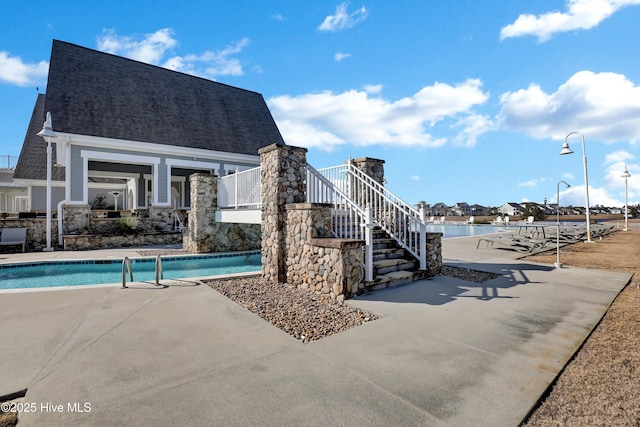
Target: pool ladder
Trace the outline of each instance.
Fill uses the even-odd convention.
[[[130,260],[128,256],[125,256],[122,263],[122,288],[127,288],[126,283],[126,273],[128,269],[131,283],[133,280],[133,273]],[[162,267],[161,256],[158,254],[155,261],[155,279],[156,285],[160,285],[160,280],[163,279],[163,271]]]

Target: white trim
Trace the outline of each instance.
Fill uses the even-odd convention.
[[[259,164],[260,160],[260,155],[252,155],[233,153],[221,151],[177,146],[137,141],[107,138],[85,135],[56,132],[59,138],[51,138],[54,142],[59,139],[66,138],[72,143],[88,145],[97,148],[104,148],[120,150],[149,152],[155,154],[180,157],[201,157],[204,159],[213,159],[225,162],[233,162],[255,164]]]
[[[220,168],[220,163],[214,162],[208,162],[191,160],[168,158],[164,160],[168,169],[167,174],[169,178],[167,181],[167,191],[168,205],[171,206],[171,184],[172,180],[171,175],[171,171],[173,167],[197,169],[213,171],[213,173]],[[181,204],[184,205],[184,193],[181,196]]]
[[[152,174],[154,181],[154,188],[157,188],[158,178],[157,173],[157,169],[161,159],[158,157],[153,157],[127,154],[85,150],[81,150],[81,157],[83,160],[83,178],[82,182],[83,190],[83,203],[88,205],[88,182],[89,172],[88,167],[89,159],[94,160],[100,160],[110,162],[143,164],[152,166]],[[157,192],[154,192],[154,200],[153,204],[157,205]]]

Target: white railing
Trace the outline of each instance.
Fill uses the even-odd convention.
[[[364,240],[366,244],[364,257],[365,281],[373,281],[373,224],[370,209],[359,206],[337,185],[307,163],[307,203],[329,203],[333,205],[332,216],[333,231],[336,237]]]
[[[219,178],[218,183],[218,207],[223,208],[261,208],[261,177],[260,179],[261,168],[258,167],[239,172],[237,169],[235,173]]]
[[[382,185],[348,162],[344,165],[322,169],[318,171],[331,183],[339,189],[341,193],[361,207],[369,207],[371,211],[373,222],[382,228],[404,248],[419,260],[421,270],[426,269],[426,222],[424,210],[418,210],[405,202]]]

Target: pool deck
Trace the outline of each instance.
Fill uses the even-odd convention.
[[[204,285],[193,282],[173,282],[162,288],[143,284],[126,290],[115,287],[0,294],[0,319],[4,336],[0,344],[0,395],[28,388],[24,402],[33,403],[34,412],[20,414],[20,426],[105,425],[263,425],[267,426],[300,425],[318,426],[339,425],[517,426],[602,317],[611,303],[631,278],[631,274],[568,267],[559,270],[518,260],[516,253],[495,249],[476,249],[478,237],[443,240],[443,254],[446,264],[500,273],[501,277],[480,285],[443,276],[365,295],[348,303],[381,315],[381,319],[305,345]],[[9,256],[14,261],[82,256],[88,258],[125,256],[129,251],[75,253],[19,254]]]

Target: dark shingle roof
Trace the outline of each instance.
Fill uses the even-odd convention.
[[[46,179],[45,157],[46,151],[42,139],[34,135],[41,130],[46,110],[51,112],[54,131],[59,132],[137,141],[258,156],[258,149],[274,143],[285,144],[261,94],[86,48],[54,39],[51,55],[46,95],[39,95],[16,169],[15,178]],[[64,179],[64,168],[54,168],[54,179]]]
[[[46,144],[45,140],[37,135],[42,129],[45,118],[44,106],[45,104],[45,94],[39,94],[37,98],[17,164],[14,173],[14,179],[25,179],[46,180]],[[52,167],[52,179],[55,181],[63,181],[65,177],[65,171],[64,167]],[[52,153],[52,160],[54,164],[56,160],[56,155],[55,144],[52,144],[53,148]]]

